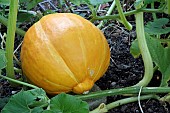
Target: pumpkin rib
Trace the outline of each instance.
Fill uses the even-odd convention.
[[[69,59],[65,59],[60,52],[60,51],[57,50],[57,48],[55,48],[52,42],[50,41],[52,40],[48,40],[55,50],[59,55],[60,56],[64,63],[65,64],[72,74],[71,79],[73,75],[74,77],[75,78],[77,82],[76,81],[77,84],[76,85],[82,81],[79,81],[75,75],[78,75],[74,73],[71,69],[69,65],[67,64],[66,60],[67,60]],[[71,75],[69,74],[68,74],[69,76]],[[41,28],[43,29],[43,27]],[[44,31],[45,30],[43,30],[43,31]]]
[[[87,63],[86,52],[84,41],[81,37],[83,37],[81,36],[79,37],[78,38],[80,43],[80,47],[82,51],[82,55],[84,60],[85,65],[84,63],[85,67],[87,67]],[[85,74],[86,76],[87,74],[87,70]],[[81,35],[83,34],[78,33]],[[83,81],[84,81],[84,80],[83,79]],[[82,81],[81,80],[81,82],[82,82]]]
[[[43,27],[42,28],[41,24],[39,20],[35,25],[35,27],[36,31],[40,32],[38,31],[41,30],[41,34],[44,36],[43,39],[45,38],[47,40],[43,41],[45,42],[45,45],[46,44],[49,51],[49,53],[53,56],[51,57],[55,57],[53,58],[58,62],[56,57],[57,55],[59,59],[60,57],[60,61],[64,63],[62,64],[66,64],[64,66],[66,67],[64,69],[72,79],[77,83],[79,83],[70,69],[62,57],[59,53],[55,48],[48,38],[48,37],[45,33]],[[47,44],[48,43],[44,41],[49,41],[48,42],[50,43]],[[56,52],[51,52],[54,51]]]
[[[104,62],[105,64],[104,60],[105,62],[106,50],[106,45],[105,47],[104,45],[103,50],[104,51],[101,56],[102,57],[102,61],[101,61],[100,65],[96,74],[93,78],[93,79],[91,80],[96,81],[96,78],[100,72],[103,65]],[[102,38],[102,34],[100,34],[100,36],[103,44],[104,42],[105,44],[105,40],[106,39]],[[99,30],[98,28],[99,32],[102,32]]]
[[[71,90],[73,89],[67,86],[65,86],[62,84],[57,84],[47,79],[44,79],[45,81],[56,86],[62,86],[63,87],[64,86],[65,88],[69,88],[71,92]]]
[[[39,74],[39,77],[41,75],[42,76],[43,75],[42,71],[35,66],[34,69],[37,68],[37,70]],[[36,77],[35,75],[35,78],[31,80],[35,80],[34,81],[33,83],[37,85],[39,86],[40,85],[36,84],[37,82],[38,84],[39,80],[35,79]],[[59,85],[61,84],[55,84],[61,86],[68,88],[72,89],[70,87],[66,86],[63,84]],[[33,43],[34,41],[30,39],[29,38],[29,42],[31,42],[35,47],[36,45],[35,44],[37,43]],[[33,58],[35,57],[28,57],[33,60],[32,61],[35,63],[36,61],[37,60]],[[53,82],[46,79],[43,79],[45,77],[42,77],[42,80],[45,80],[50,82],[48,83],[53,83]],[[31,75],[30,71],[26,71],[25,69],[25,72],[29,75]],[[32,54],[31,52],[33,51],[27,51],[27,53]],[[28,62],[24,62],[27,63],[28,66],[29,62]],[[39,47],[38,49],[40,49]],[[26,47],[26,49],[27,49],[27,48]],[[33,76],[32,75],[32,77],[33,77]],[[28,78],[29,80],[29,77]]]

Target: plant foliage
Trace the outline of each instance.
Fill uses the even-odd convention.
[[[6,52],[5,51],[0,49],[0,70],[6,67],[6,63],[7,61],[5,55]]]
[[[31,89],[33,90],[23,91],[23,90],[16,94],[12,96],[7,104],[6,104],[1,113],[19,113],[19,112],[23,113],[24,110],[24,113],[62,113],[80,113],[81,110],[81,113],[88,113],[89,111],[88,104],[85,102],[73,96],[63,93],[60,94],[50,99],[49,100],[44,90],[42,89]]]

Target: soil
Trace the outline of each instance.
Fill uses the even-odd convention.
[[[128,21],[130,21],[134,27],[132,31],[129,31],[124,28],[121,24],[116,21],[108,21],[102,29],[107,39],[110,46],[111,56],[111,60],[110,65],[107,71],[103,77],[95,83],[102,89],[102,90],[126,87],[134,85],[139,82],[142,78],[144,73],[144,69],[143,62],[141,56],[140,57],[136,59],[131,55],[130,51],[130,47],[132,42],[136,37],[134,18],[133,16],[129,17],[128,16]],[[167,103],[162,103],[157,100],[151,99],[149,100],[141,101],[141,105],[143,109],[144,113],[169,113],[170,111],[170,105]],[[3,103],[0,104],[0,108],[2,108],[5,104],[8,100],[9,99],[5,97],[9,97],[13,94],[19,91],[22,88],[12,88],[6,80],[0,79],[0,98],[3,98]],[[117,107],[109,111],[109,113],[141,113],[138,103],[139,102],[134,102]],[[153,78],[149,86],[159,86],[161,75],[160,73],[155,73]],[[82,6],[77,8],[77,12],[75,13],[78,13],[86,17],[88,16],[84,14],[90,14],[90,13],[86,6]],[[107,97],[107,104],[115,101],[121,99],[126,98],[123,96],[109,96],[111,97]],[[44,6],[40,6],[40,5],[35,9],[45,10],[40,7],[46,8],[49,7],[49,2],[48,4]],[[146,20],[152,18],[148,15],[144,17]],[[23,41],[21,37],[19,37],[18,42],[19,42]],[[54,0],[52,5],[57,5],[55,1],[56,0]],[[106,8],[104,7],[109,7],[110,4],[108,4],[102,7]],[[3,25],[0,29],[6,29]],[[128,4],[134,0],[130,0],[130,1],[125,4]],[[3,70],[2,74],[5,74],[5,70]],[[17,56],[19,59],[19,50]],[[56,8],[55,11],[57,11]]]

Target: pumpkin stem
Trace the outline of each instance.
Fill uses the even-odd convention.
[[[78,85],[73,88],[73,92],[79,94],[80,94],[84,93],[88,91],[93,87],[94,83],[94,81],[92,79],[88,78],[87,78],[82,82],[78,84]]]

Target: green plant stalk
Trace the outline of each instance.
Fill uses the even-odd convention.
[[[159,13],[163,12],[163,9],[165,8],[155,9],[146,9],[143,8],[139,9],[126,12],[124,12],[124,16],[128,16],[141,12],[154,13]],[[103,20],[107,19],[108,21],[108,19],[115,20],[121,17],[120,16],[119,14],[113,14],[115,15],[103,16],[97,16],[92,19],[93,21],[98,20]]]
[[[152,13],[152,16],[155,21],[157,18],[155,13]],[[155,2],[151,3],[151,8],[154,9],[154,3]]]
[[[67,0],[64,0],[64,1],[71,13],[73,13],[73,11],[70,5]]]
[[[132,29],[132,25],[127,21],[122,9],[121,5],[119,0],[115,0],[118,12],[119,12],[120,18],[123,25],[129,30],[131,30]]]
[[[99,107],[95,109],[94,110],[89,112],[90,113],[104,113],[99,111],[105,111],[103,110],[104,108],[106,112],[107,109],[107,111],[116,107],[126,104],[138,101],[138,97],[130,97],[128,98],[122,99],[111,103],[102,107]],[[143,95],[145,96],[140,96],[140,100],[144,100],[153,98],[154,99],[159,99],[159,96],[153,95]]]
[[[134,94],[138,95],[139,91],[140,91],[140,87],[138,86],[134,87],[130,87],[115,89],[106,90],[93,92],[85,95],[76,95],[76,97],[81,98],[79,99],[85,100],[97,98],[100,98],[108,96],[120,95],[129,94]],[[170,87],[143,87],[142,90],[141,94],[149,94],[153,93],[151,94],[164,93],[170,93]]]
[[[126,16],[129,16],[135,14],[139,12],[143,12],[154,13],[158,13],[163,12],[163,8],[159,8],[161,9],[142,9],[134,10],[126,12],[124,12],[125,17]],[[109,20],[110,19],[115,20],[119,18],[120,18],[119,14],[114,14],[116,15],[102,16],[94,16],[91,21],[100,20]],[[0,16],[0,22],[6,26],[7,26],[7,19],[1,15]],[[21,30],[23,29],[17,28],[16,29],[16,33],[22,36],[26,35],[25,34],[25,31]]]
[[[111,15],[112,12],[116,5],[115,0],[114,0],[111,5],[109,9],[106,14],[106,16]],[[104,24],[104,21],[101,21],[97,27],[100,29],[101,29]]]
[[[97,15],[96,11],[97,13],[96,8],[95,9],[93,5],[88,5],[89,9],[91,10],[92,14],[91,13],[92,19],[89,21],[94,22],[93,17],[94,19]]]
[[[170,16],[170,0],[167,0],[167,7],[168,11],[167,11]]]
[[[0,16],[0,22],[6,26],[7,26],[8,22],[7,24],[8,19],[7,19],[1,15]],[[23,29],[17,28],[16,29],[16,33],[22,36],[26,35],[25,34],[25,31],[21,30]]]
[[[137,84],[134,86],[147,86],[151,80],[153,76],[153,64],[151,56],[148,48],[147,45],[145,37],[144,27],[143,16],[143,12],[140,12],[135,15],[136,21],[136,30],[138,42],[139,47],[142,57],[144,64],[144,66],[145,70],[143,79]],[[137,9],[138,9],[142,6],[138,6]]]
[[[8,80],[8,81],[19,84],[30,87],[35,89],[38,88],[40,88],[36,86],[28,83],[17,80],[10,78],[6,76],[4,76],[0,74],[0,78],[1,77]]]
[[[7,65],[6,70],[7,76],[11,78],[15,78],[14,71],[13,57],[14,45],[15,34],[16,26],[17,13],[18,7],[18,0],[10,0],[10,7],[8,19],[7,32],[6,47],[6,51]]]

